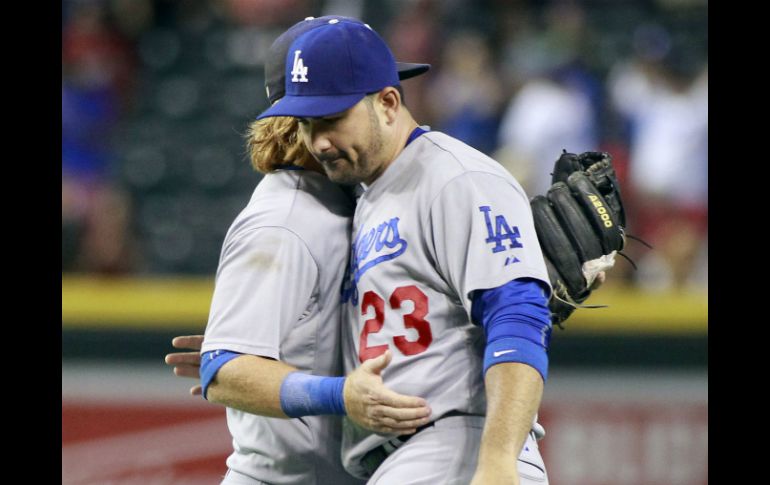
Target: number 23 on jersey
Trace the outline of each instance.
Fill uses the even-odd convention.
[[[389,303],[391,311],[400,309],[404,301],[413,301],[414,309],[411,313],[403,315],[403,319],[401,323],[405,329],[413,329],[417,331],[417,340],[411,341],[403,335],[395,335],[392,340],[395,347],[404,355],[410,356],[424,352],[433,340],[430,324],[425,318],[429,310],[427,296],[417,287],[413,285],[397,287],[390,296]],[[361,314],[365,315],[369,312],[370,308],[374,308],[374,317],[365,321],[359,340],[359,358],[360,362],[379,356],[388,349],[389,344],[368,346],[368,335],[380,332],[385,324],[385,300],[374,291],[367,291],[364,295],[361,305]]]

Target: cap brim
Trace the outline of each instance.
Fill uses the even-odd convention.
[[[361,94],[354,94],[334,96],[298,96],[286,95],[257,117],[258,120],[264,118],[280,116],[286,116],[306,118],[314,118],[332,115],[343,112],[352,107],[367,95],[363,93]]]
[[[417,76],[426,72],[430,69],[431,65],[430,64],[410,63],[396,62],[397,69],[400,80],[405,80]]]

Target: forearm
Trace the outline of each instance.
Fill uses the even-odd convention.
[[[272,417],[287,418],[281,407],[280,392],[282,382],[288,374],[297,369],[282,362],[251,355],[242,355],[224,364],[218,371],[208,388],[207,399],[212,402],[253,414]]]
[[[487,404],[487,417],[483,433],[479,457],[479,469],[495,470],[516,470],[516,462],[531,427],[542,397],[543,389],[543,379],[539,372],[529,365],[515,362],[506,362],[489,367],[485,377]]]

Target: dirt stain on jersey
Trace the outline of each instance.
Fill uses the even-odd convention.
[[[248,266],[262,271],[275,271],[279,269],[281,265],[274,254],[266,251],[260,251],[252,254],[247,263]]]

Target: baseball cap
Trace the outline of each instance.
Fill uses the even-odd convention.
[[[277,116],[317,117],[344,111],[354,105],[369,93],[376,92],[385,87],[399,85],[400,81],[422,74],[430,68],[430,64],[406,63],[397,63],[385,42],[371,27],[357,19],[339,16],[327,16],[316,18],[309,18],[295,25],[277,39],[271,47],[266,66],[266,85],[271,106],[256,119]],[[277,66],[284,68],[279,74]],[[278,62],[280,53],[284,57]]]
[[[269,103],[273,104],[285,95],[285,64],[288,51],[292,43],[301,35],[323,25],[327,25],[331,20],[338,21],[342,20],[367,25],[359,20],[351,17],[332,15],[318,17],[308,17],[292,26],[275,40],[268,51],[265,63],[265,86]],[[396,62],[399,79],[403,80],[416,76],[425,72],[430,68],[430,64],[412,63],[406,63]]]

